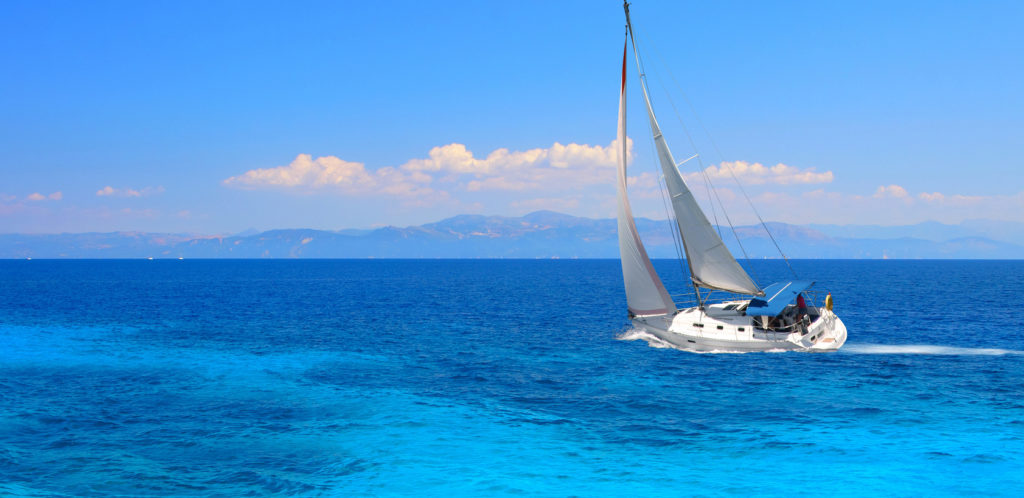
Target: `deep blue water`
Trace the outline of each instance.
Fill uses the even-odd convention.
[[[1024,261],[794,261],[797,272],[831,291],[851,337],[838,354],[697,354],[653,348],[641,340],[616,340],[628,330],[618,261],[0,261],[0,494],[45,495],[437,495],[441,494],[660,495],[1020,495],[1024,483]],[[788,271],[779,261],[754,261],[753,272],[762,283],[786,278]],[[676,261],[657,261],[659,273],[682,289]]]

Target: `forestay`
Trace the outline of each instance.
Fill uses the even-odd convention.
[[[695,284],[703,288],[716,289],[742,294],[761,295],[761,290],[753,281],[728,250],[709,222],[680,175],[673,157],[662,134],[651,105],[645,81],[641,77],[641,83],[657,153],[682,239],[691,276]],[[642,73],[636,46],[634,41],[633,47],[638,69]]]
[[[638,234],[627,195],[626,161],[627,157],[626,138],[626,102],[625,97],[626,79],[626,46],[624,46],[623,65],[618,121],[617,144],[617,175],[618,233],[621,261],[628,308],[633,315],[641,316],[674,313],[676,308],[654,269]]]

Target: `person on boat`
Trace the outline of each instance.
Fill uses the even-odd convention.
[[[806,303],[801,292],[797,297],[797,304],[798,312],[797,321],[801,320],[807,313],[807,308]]]

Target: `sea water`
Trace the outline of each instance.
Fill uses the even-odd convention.
[[[794,271],[834,294],[835,309],[850,331],[847,344],[839,353],[697,354],[670,349],[628,326],[618,260],[547,261],[294,261],[33,261],[0,261],[0,494],[40,496],[175,495],[181,496],[294,495],[839,495],[1021,495],[1024,487],[1024,261],[793,261]],[[781,261],[754,261],[746,264],[762,285],[793,276]],[[686,291],[677,261],[656,261],[656,267],[676,293]]]

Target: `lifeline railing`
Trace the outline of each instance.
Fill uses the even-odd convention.
[[[712,291],[703,301],[703,305],[718,304],[731,301],[748,301],[751,297],[746,295],[730,293],[722,291]],[[683,309],[696,307],[700,304],[692,293],[687,293],[683,294],[672,294],[671,296],[679,309]]]
[[[732,301],[748,301],[752,298],[748,295],[738,294],[722,291],[711,291],[703,302],[705,306],[712,304],[719,304]],[[824,289],[816,289],[802,291],[807,306],[816,308],[824,306],[824,296],[830,293]],[[682,293],[678,294],[670,294],[678,309],[684,309],[696,307],[700,304],[692,293]],[[823,303],[820,305],[816,303]]]

